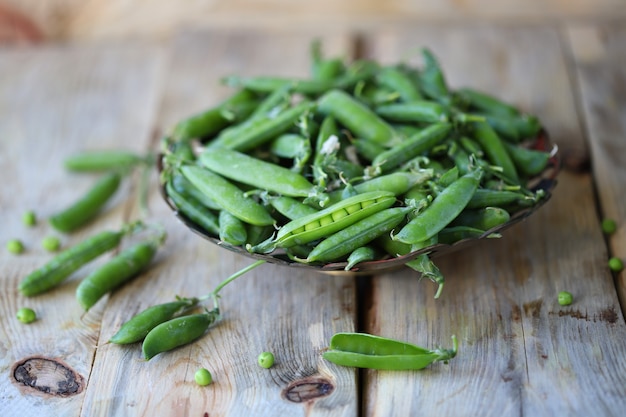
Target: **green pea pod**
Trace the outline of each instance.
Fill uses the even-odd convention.
[[[208,143],[209,147],[217,146],[227,148],[244,152],[255,148],[265,143],[290,129],[297,121],[300,116],[314,107],[314,103],[305,100],[283,111],[276,115],[269,115],[255,119],[252,123],[242,123],[239,128],[220,132],[215,139]]]
[[[474,127],[473,136],[479,144],[490,162],[495,165],[501,167],[503,175],[509,180],[515,184],[519,184],[519,179],[516,167],[505,147],[503,142],[490,125],[484,122],[478,122],[473,124]]]
[[[335,118],[329,115],[325,117],[322,122],[316,138],[315,149],[315,154],[312,167],[313,178],[319,186],[326,186],[328,179],[328,175],[325,169],[325,160],[329,158],[330,155],[334,155],[339,144],[340,133]]]
[[[434,198],[430,205],[406,224],[393,238],[402,242],[413,244],[425,241],[435,235],[442,229],[458,216],[468,203],[478,187],[482,174],[482,170],[478,169],[462,176],[447,187],[438,195]]]
[[[215,173],[230,179],[264,190],[273,191],[279,194],[294,197],[308,197],[319,194],[319,190],[303,176],[284,167],[255,158],[244,153],[224,148],[211,147],[205,149],[199,157],[201,164]]]
[[[417,370],[422,369],[436,361],[442,361],[446,363],[456,356],[458,348],[457,340],[453,335],[453,349],[440,349],[430,350],[411,344],[387,338],[361,333],[337,333],[331,339],[329,350],[323,353],[324,359],[341,366],[345,366],[370,369],[389,370]]]
[[[516,146],[508,143],[504,143],[506,149],[518,170],[525,175],[532,177],[541,173],[547,167],[550,157],[550,153],[548,152]]]
[[[42,267],[34,271],[27,276],[20,282],[19,287],[20,292],[26,296],[33,296],[47,291],[60,284],[74,272],[94,259],[118,246],[123,236],[127,233],[129,229],[123,229],[119,231],[103,231],[89,238],[78,244],[67,249],[52,259]]]
[[[378,176],[354,185],[353,188],[357,194],[376,191],[386,191],[391,192],[397,196],[403,195],[413,187],[424,183],[433,177],[433,170],[419,170],[421,171],[408,172],[400,171]],[[341,200],[343,189],[339,189],[329,193],[330,203],[333,204]]]
[[[290,220],[294,220],[306,216],[313,215],[318,212],[318,210],[291,197],[283,196],[273,196],[269,198],[269,203],[281,214]]]
[[[116,344],[128,344],[138,342],[144,339],[149,332],[156,326],[173,318],[178,314],[197,305],[198,299],[193,299],[181,298],[176,301],[161,304],[149,307],[136,315],[122,325],[118,331],[108,341]]]
[[[445,244],[453,244],[464,239],[477,238],[485,234],[485,230],[478,229],[470,226],[448,226],[441,230],[438,234],[438,242]],[[491,234],[488,236],[493,238],[501,236],[497,234]]]
[[[420,85],[421,87],[428,97],[444,102],[448,100],[450,93],[443,70],[434,54],[427,48],[422,48],[422,55],[424,62],[424,69],[419,73]]]
[[[408,138],[392,148],[376,156],[371,164],[374,170],[379,170],[384,173],[389,171],[430,149],[444,140],[450,132],[452,128],[451,123],[436,123],[430,125],[416,134]]]
[[[383,234],[388,233],[399,224],[403,221],[410,208],[406,207],[396,207],[382,210],[336,232],[320,242],[309,254],[304,261],[308,263],[315,262],[330,262],[339,260],[353,251],[360,247],[368,244]]]
[[[212,199],[220,206],[241,220],[250,224],[261,225],[269,225],[274,223],[275,221],[263,206],[252,199],[244,195],[243,191],[229,181],[205,168],[193,165],[185,165],[180,168],[181,173],[195,186],[203,193],[207,195]]]
[[[166,184],[166,191],[168,196],[172,201],[176,207],[177,211],[184,215],[201,227],[207,232],[217,237],[221,233],[217,216],[193,196],[194,195],[180,193],[176,190],[172,180]]]
[[[393,66],[388,66],[380,69],[376,76],[376,81],[381,85],[393,91],[398,93],[402,101],[409,102],[413,102],[422,99],[422,96],[414,80],[404,71],[401,68]]]
[[[248,237],[245,223],[226,210],[222,210],[219,214],[219,239],[234,246],[239,246],[246,243]]]
[[[380,153],[384,152],[387,148],[377,143],[367,140],[361,138],[357,138],[352,141],[352,145],[356,148],[358,154],[365,160],[370,162],[376,158]]]
[[[470,104],[470,106],[479,110],[483,111],[488,114],[507,117],[515,117],[519,115],[519,110],[515,107],[495,97],[484,92],[469,88],[458,89],[456,93],[462,96],[464,100]]]
[[[277,90],[287,88],[292,92],[308,95],[316,95],[322,93],[327,90],[333,88],[336,82],[335,80],[308,79],[304,78],[298,78],[275,76],[262,76],[246,77],[234,75],[230,75],[223,79],[223,83],[230,87],[237,88],[243,88],[260,93],[271,93]]]
[[[81,281],[76,290],[76,299],[86,312],[106,294],[132,279],[136,276],[148,266],[152,260],[160,243],[153,241],[148,242],[139,242],[121,252],[106,263],[91,273]]]
[[[287,133],[279,136],[270,143],[270,152],[278,157],[283,158],[294,159],[294,165],[292,170],[297,171],[301,170],[308,160],[311,154],[311,145],[309,140],[301,135],[291,133]]]
[[[388,120],[398,122],[421,123],[437,123],[450,121],[450,112],[439,102],[423,100],[414,101],[399,103],[394,103],[378,106],[376,109],[377,114]]]
[[[467,173],[471,170],[471,161],[470,156],[463,147],[461,147],[457,142],[453,142],[448,150],[448,156],[452,159],[460,174],[463,175]]]
[[[355,195],[310,215],[293,220],[287,223],[280,228],[275,238],[254,247],[248,247],[248,251],[266,253],[273,251],[276,247],[287,248],[297,245],[302,245],[323,238],[375,213],[385,209],[394,204],[396,200],[392,192],[376,191]]]
[[[177,141],[187,141],[193,138],[202,138],[214,134],[218,132],[228,125],[244,118],[251,113],[258,103],[255,94],[248,90],[243,89],[216,106],[199,113],[179,122],[174,128],[172,136]]]
[[[450,226],[467,226],[478,229],[487,230],[505,223],[510,220],[510,214],[505,209],[497,207],[484,207],[486,208],[474,209],[464,209],[450,224]]]
[[[171,188],[177,192],[182,196],[186,198],[190,197],[208,209],[217,211],[222,209],[214,200],[204,193],[203,193],[178,171],[172,171],[170,180]]]
[[[377,259],[377,251],[371,246],[364,246],[356,249],[352,251],[348,257],[347,261],[347,265],[345,266],[344,270],[348,271],[352,269],[357,265],[362,262],[371,261]],[[309,255],[307,253],[307,258]]]
[[[324,58],[321,49],[321,42],[315,40],[311,45],[310,56],[311,54],[311,75],[313,79],[320,80],[333,80],[345,72],[345,66],[343,61],[339,58]]]
[[[521,192],[504,190],[496,190],[484,188],[481,188],[476,190],[466,208],[473,209],[488,207],[504,207],[515,204],[517,205],[529,207],[536,203],[537,199],[535,196],[530,196]]]
[[[95,217],[115,193],[118,189],[121,182],[121,175],[115,171],[102,176],[90,190],[80,199],[62,211],[50,217],[48,222],[57,230],[63,232],[71,232],[82,226]]]
[[[331,115],[338,121],[349,129],[357,137],[372,141],[381,145],[388,147],[392,146],[398,142],[397,134],[391,126],[368,107],[355,99],[346,92],[339,90],[330,90],[318,99],[318,111],[325,115]]]
[[[269,117],[273,114],[275,114],[280,111],[283,111],[289,107],[291,98],[290,90],[291,86],[287,85],[282,88],[277,89],[266,96],[259,104],[250,116],[240,125],[236,125],[223,130],[220,135],[227,133],[230,130],[236,131],[242,127],[247,125],[251,125],[254,121]]]
[[[122,150],[103,150],[101,151],[91,151],[78,153],[69,157],[64,160],[64,167],[70,171],[79,172],[89,172],[116,171],[127,170],[145,161],[145,158],[133,152]]]
[[[264,241],[268,239],[272,236],[276,229],[271,225],[263,226],[247,225],[247,239],[246,244],[255,245],[259,244]]]
[[[158,325],[148,332],[142,344],[142,352],[144,359],[149,360],[158,354],[164,352],[169,351],[192,342],[201,337],[216,320],[219,316],[219,309],[214,309],[207,312],[173,318]]]

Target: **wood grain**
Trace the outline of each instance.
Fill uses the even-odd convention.
[[[569,415],[617,415],[624,406],[623,352],[625,325],[611,276],[606,266],[607,251],[599,227],[593,199],[593,185],[591,176],[563,171],[551,201],[530,218],[506,231],[502,240],[485,241],[470,249],[437,258],[437,262],[448,281],[442,298],[434,301],[432,284],[421,281],[411,272],[375,277],[365,330],[431,347],[449,344],[449,335],[456,334],[461,341],[460,354],[447,366],[439,364],[418,373],[367,372],[365,382],[365,415],[553,415],[564,411]],[[391,61],[412,47],[429,46],[439,55],[452,85],[470,85],[493,92],[540,116],[561,148],[585,147],[576,112],[567,65],[561,52],[558,33],[547,29],[506,30],[469,28],[442,31],[422,28],[410,32],[371,37],[370,55]],[[556,302],[557,293],[562,290],[573,292],[576,301],[571,307],[560,307]]]
[[[100,230],[120,227],[125,217],[124,203],[131,191],[129,182],[125,184],[98,219],[79,232],[69,235],[60,235],[52,230],[46,220],[51,214],[67,206],[88,189],[96,178],[91,175],[72,175],[64,171],[61,161],[70,154],[88,148],[101,149],[123,145],[130,149],[142,150],[141,138],[147,138],[154,109],[154,93],[159,74],[160,50],[149,44],[110,45],[96,49],[72,45],[17,51],[5,50],[0,53],[0,65],[3,69],[0,79],[0,145],[0,164],[7,180],[0,197],[0,239],[3,243],[10,238],[20,238],[25,242],[26,252],[18,257],[2,249],[0,256],[3,286],[0,292],[0,338],[2,342],[0,365],[3,377],[0,383],[0,414],[29,416],[46,414],[63,415],[78,415],[82,406],[85,384],[89,376],[98,337],[101,305],[85,316],[73,297],[78,279],[104,260],[99,260],[75,273],[68,281],[50,293],[28,299],[18,294],[17,285],[28,273],[41,266],[53,256],[42,249],[40,243],[43,236],[58,234],[65,248]],[[50,393],[42,392],[48,384],[63,380],[43,361],[35,377],[17,382],[14,377],[16,367],[32,357],[53,361],[76,373],[73,381],[82,380],[78,392],[50,386]],[[14,318],[17,309],[26,306],[34,308],[40,319],[31,325],[23,325]],[[21,224],[21,214],[31,208],[39,215],[39,224],[31,230]]]
[[[609,237],[609,254],[626,261],[626,197],[623,190],[626,177],[626,71],[623,66],[623,61],[626,57],[626,31],[618,25],[599,26],[595,25],[571,25],[567,33],[576,67],[576,74],[582,100],[582,107],[585,117],[592,158],[592,169],[599,201],[601,218],[607,218],[615,220],[618,226],[616,232]],[[616,274],[616,282],[622,306],[626,306],[626,273],[622,272]]]
[[[262,265],[225,288],[221,302],[224,318],[196,343],[156,357],[148,363],[140,360],[140,345],[124,347],[105,345],[106,340],[133,314],[150,305],[171,300],[175,295],[198,296],[205,294],[227,276],[252,263],[250,259],[227,251],[200,238],[185,228],[155,191],[150,198],[152,218],[167,227],[168,239],[159,264],[138,280],[114,294],[104,315],[99,349],[94,364],[92,379],[98,381],[93,390],[88,388],[82,415],[204,415],[217,416],[254,414],[261,415],[355,415],[357,408],[355,371],[348,369],[329,369],[320,356],[334,331],[353,330],[356,314],[355,286],[351,277],[335,277],[270,265]],[[289,36],[278,34],[209,32],[183,34],[173,43],[169,69],[163,92],[163,103],[156,122],[160,130],[167,131],[175,122],[222,100],[230,92],[218,84],[222,76],[234,72],[250,75],[276,74],[299,76],[307,75],[309,46],[315,35]],[[349,38],[345,36],[323,37],[328,54],[350,51]],[[204,366],[212,372],[215,381],[210,387],[198,387],[193,380],[194,371]],[[256,364],[257,355],[266,349],[276,354],[276,365],[268,371]]]

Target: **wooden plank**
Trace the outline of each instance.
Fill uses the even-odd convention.
[[[626,71],[622,65],[626,56],[626,32],[622,26],[614,25],[601,26],[597,25],[573,25],[568,28],[567,35],[576,65],[576,73],[581,95],[582,107],[585,116],[587,133],[590,143],[593,175],[600,205],[600,216],[615,220],[618,226],[616,233],[609,237],[610,255],[626,261],[626,197],[623,191],[623,185],[626,181],[626,94]],[[622,272],[616,275],[616,282],[622,306],[626,305],[626,274]]]
[[[102,261],[97,261],[73,275],[68,282],[48,294],[28,299],[19,294],[17,288],[22,278],[52,257],[40,247],[41,238],[48,235],[59,235],[65,248],[100,230],[119,227],[124,220],[124,201],[130,194],[130,184],[126,183],[98,219],[78,233],[60,235],[45,222],[50,215],[70,204],[92,185],[95,177],[91,175],[71,175],[63,170],[61,161],[70,154],[87,148],[100,149],[123,146],[137,150],[144,148],[154,110],[154,91],[159,77],[160,49],[144,43],[107,44],[99,47],[70,45],[0,52],[0,141],[2,149],[0,160],[6,182],[0,197],[0,235],[3,243],[10,238],[21,238],[26,246],[26,252],[18,257],[1,250],[0,257],[3,285],[0,291],[0,338],[2,342],[0,369],[5,376],[0,383],[0,415],[79,415],[98,337],[101,307],[84,316],[74,297],[77,280]],[[17,309],[24,306],[35,308],[39,321],[27,326],[14,319]],[[28,209],[34,209],[41,221],[30,230],[21,224],[21,215]],[[56,364],[64,365],[72,374],[62,374]],[[21,382],[15,381],[16,369]],[[41,392],[48,385],[50,393]],[[66,380],[67,385],[55,385]],[[34,367],[25,373],[29,365]]]
[[[379,276],[373,280],[371,304],[363,330],[432,347],[438,344],[448,345],[450,335],[456,334],[461,342],[460,353],[449,365],[437,364],[421,372],[365,372],[365,415],[455,415],[542,416],[565,412],[569,415],[619,415],[625,404],[623,351],[626,347],[626,328],[611,276],[606,266],[606,249],[599,227],[594,203],[592,178],[588,175],[563,171],[551,201],[530,218],[506,231],[502,240],[488,240],[466,250],[441,256],[437,262],[448,281],[440,300],[433,300],[433,285],[419,281],[413,272],[401,272]],[[508,99],[530,112],[539,114],[561,148],[585,146],[578,121],[567,68],[556,31],[538,27],[509,30],[490,28],[445,28],[422,27],[409,32],[371,35],[368,39],[370,55],[387,61],[398,60],[414,48],[428,46],[439,56],[453,86],[466,85],[481,88]],[[560,307],[555,300],[560,290],[572,291],[576,300],[570,307]]]
[[[111,299],[104,316],[99,349],[95,358],[92,381],[97,381],[88,387],[82,412],[84,416],[111,415],[246,415],[318,415],[349,416],[357,414],[356,373],[348,369],[330,369],[319,354],[335,331],[353,330],[356,314],[355,286],[352,278],[322,275],[281,266],[262,265],[225,288],[221,302],[224,318],[199,341],[155,358],[147,363],[140,359],[140,345],[121,347],[104,344],[121,324],[138,311],[150,305],[171,300],[175,295],[196,296],[206,293],[227,276],[252,263],[250,259],[224,250],[194,235],[176,220],[159,195],[153,192],[150,199],[151,218],[164,226],[168,233],[168,240],[161,256],[162,261],[139,280],[117,292]],[[219,79],[225,74],[305,76],[308,69],[308,46],[314,35],[293,35],[285,33],[229,32],[183,33],[174,43],[161,111],[157,120],[158,128],[166,131],[177,121],[218,102],[231,92],[219,85]],[[328,54],[350,52],[350,39],[345,36],[322,36]],[[192,376],[198,367],[206,367],[212,372],[215,382],[209,387],[197,387]],[[257,354],[270,349],[276,356],[276,365],[269,370],[260,368],[256,362]]]

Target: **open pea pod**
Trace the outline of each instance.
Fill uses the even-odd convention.
[[[452,349],[443,349],[439,348],[432,350],[427,349],[408,343],[396,340],[363,333],[337,333],[331,339],[329,350],[323,353],[323,358],[338,365],[361,368],[385,370],[417,370],[422,369],[436,361],[448,361],[456,356],[458,346],[456,338],[452,337],[454,345]]]

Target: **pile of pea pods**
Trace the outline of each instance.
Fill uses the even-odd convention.
[[[287,257],[290,261],[312,265],[345,262],[345,270],[358,271],[360,264],[403,256],[438,244],[452,244],[470,238],[499,235],[488,233],[509,221],[518,212],[535,206],[547,197],[542,189],[530,189],[529,183],[547,169],[555,152],[530,147],[543,132],[539,119],[487,93],[469,88],[451,90],[438,60],[428,48],[421,49],[422,67],[403,63],[384,65],[370,59],[350,60],[323,56],[319,42],[311,46],[311,70],[308,78],[227,76],[221,81],[234,89],[231,96],[211,108],[180,121],[162,141],[162,186],[176,210],[221,244],[258,254]],[[405,264],[438,284],[437,298],[445,281],[426,251]]]

